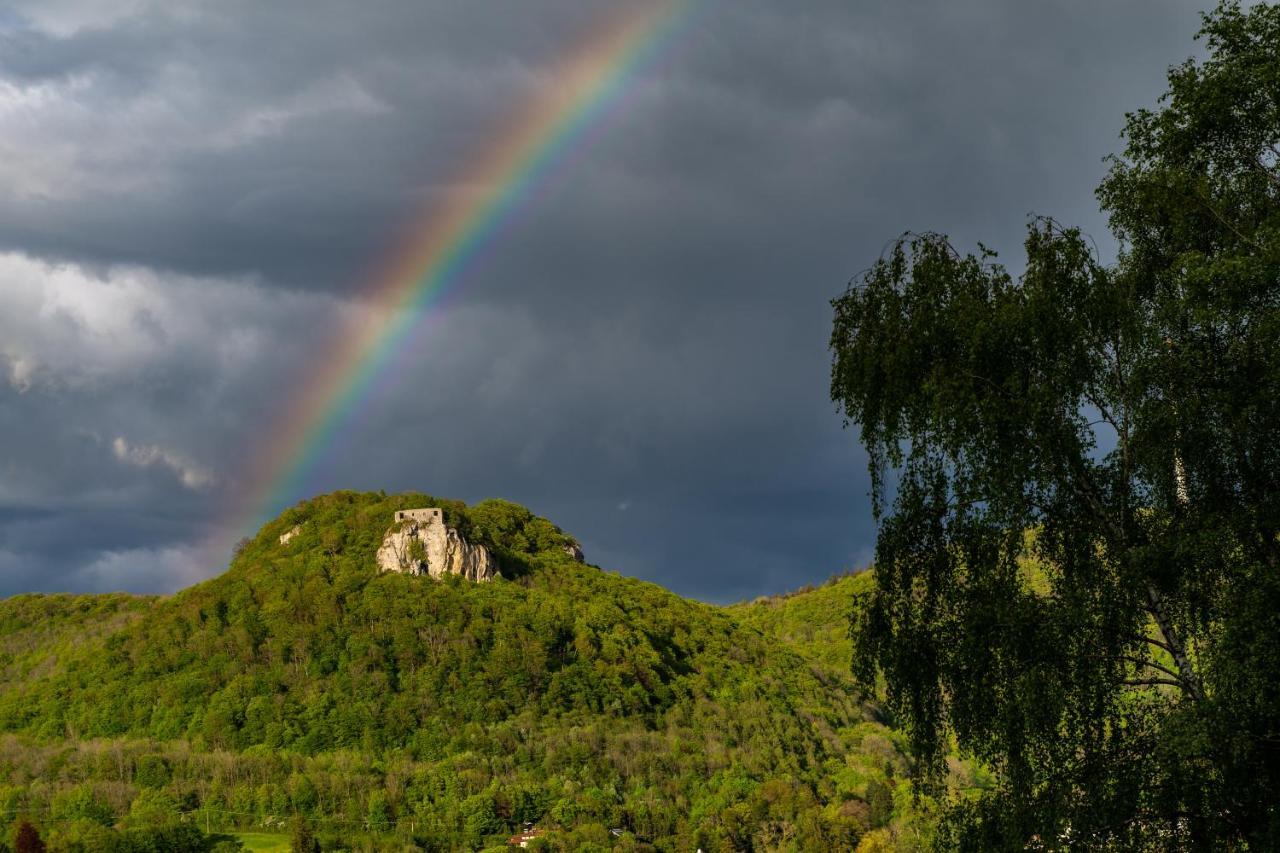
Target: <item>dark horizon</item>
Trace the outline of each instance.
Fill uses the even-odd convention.
[[[497,496],[523,504],[579,538],[590,562],[716,604],[793,590],[869,564],[874,544],[864,453],[827,396],[830,301],[903,230],[945,231],[964,249],[985,242],[1016,272],[1027,216],[1041,213],[1081,227],[1113,254],[1093,192],[1120,140],[1124,112],[1151,106],[1165,87],[1163,69],[1188,57],[1201,4],[1150,1],[1047,9],[1010,2],[919,7],[814,5],[801,14],[760,3],[708,9],[681,36],[681,47],[644,72],[625,102],[439,310],[400,370],[407,378],[370,404],[336,460],[317,476],[316,490],[419,491],[469,502]],[[135,4],[106,13],[93,4],[20,2],[0,10],[0,169],[10,190],[0,202],[0,596],[29,591],[170,592],[217,573],[200,548],[271,412],[343,318],[362,310],[360,283],[410,213],[447,190],[460,160],[529,98],[586,24],[575,4],[546,0],[500,17],[479,8],[388,7],[356,16],[341,6]]]

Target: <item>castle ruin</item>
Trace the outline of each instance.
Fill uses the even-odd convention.
[[[497,562],[484,546],[469,543],[455,530],[445,525],[441,508],[419,508],[397,511],[394,516],[395,523],[387,532],[377,554],[379,570],[428,576],[438,578],[452,573],[477,582],[490,580],[498,574]]]
[[[442,510],[439,508],[420,508],[416,509],[402,510],[395,513],[395,522],[414,521],[422,524],[443,523]]]

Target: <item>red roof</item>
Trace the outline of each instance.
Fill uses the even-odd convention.
[[[537,828],[531,828],[512,837],[508,840],[507,844],[520,846],[545,834],[545,830]]]

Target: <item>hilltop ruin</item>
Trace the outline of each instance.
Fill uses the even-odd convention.
[[[458,531],[446,526],[441,508],[432,507],[402,510],[395,513],[393,526],[387,531],[376,558],[380,571],[425,575],[436,578],[452,574],[477,582],[489,581],[499,574],[497,562],[484,546],[467,542]]]

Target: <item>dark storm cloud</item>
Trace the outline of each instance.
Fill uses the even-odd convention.
[[[940,3],[711,3],[638,83],[592,144],[579,148],[484,256],[396,367],[403,380],[368,406],[312,479],[313,488],[417,489],[472,500],[499,495],[523,502],[579,535],[593,561],[713,600],[728,600],[797,586],[869,560],[873,539],[863,455],[826,400],[828,301],[901,230],[934,229],[999,248],[1014,267],[1027,213],[1047,213],[1084,226],[1109,247],[1092,194],[1128,110],[1153,103],[1167,67],[1193,52],[1194,4],[1147,1],[1114,4]],[[0,589],[171,589],[216,569],[196,547],[252,448],[344,312],[411,214],[452,189],[459,165],[546,83],[557,58],[615,6],[603,3],[439,4],[123,4],[106,15],[99,4],[58,0],[0,11],[0,253],[0,487]]]

